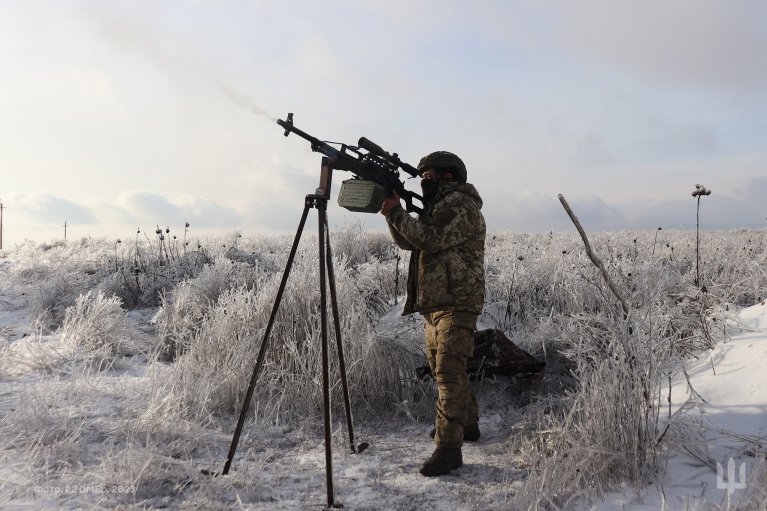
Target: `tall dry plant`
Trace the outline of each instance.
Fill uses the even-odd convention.
[[[700,203],[702,196],[707,196],[711,194],[711,190],[708,190],[705,186],[698,184],[695,185],[696,190],[692,192],[691,196],[697,199],[696,212],[696,276],[694,282],[696,286],[701,286],[700,271]]]

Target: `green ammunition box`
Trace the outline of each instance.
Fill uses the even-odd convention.
[[[376,182],[358,179],[351,179],[343,181],[338,198],[338,204],[342,207],[351,211],[356,212],[376,213],[380,211],[382,203],[387,194],[385,188]]]

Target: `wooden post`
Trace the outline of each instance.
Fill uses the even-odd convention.
[[[324,156],[321,161],[320,182],[315,194],[322,197],[325,199],[329,199],[332,185],[332,178],[333,164],[336,160]]]
[[[67,223],[66,220],[63,226],[64,228],[64,238],[66,241],[67,237]]]

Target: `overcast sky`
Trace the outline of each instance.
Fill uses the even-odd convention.
[[[490,230],[542,231],[573,228],[556,198],[563,192],[587,230],[695,228],[695,183],[714,191],[702,200],[701,220],[704,228],[766,227],[767,209],[767,2],[760,0],[581,0],[577,1],[327,0],[322,1],[124,0],[3,0],[0,4],[0,197],[4,205],[4,248],[27,238],[41,240],[62,237],[66,221],[69,236],[130,236],[139,227],[153,231],[157,225],[202,234],[240,229],[243,234],[295,231],[303,206],[303,197],[317,186],[320,158],[298,137],[285,138],[273,120],[294,111],[296,126],[324,140],[355,142],[364,135],[414,165],[425,154],[440,148],[460,154],[485,202],[484,210]],[[333,225],[357,218],[370,228],[384,228],[383,216],[348,213],[332,201],[329,213]],[[336,184],[349,176],[339,172]],[[417,192],[417,179],[407,185]]]

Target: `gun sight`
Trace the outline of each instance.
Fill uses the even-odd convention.
[[[363,149],[374,155],[384,159],[405,171],[413,177],[418,176],[418,171],[412,166],[400,160],[397,153],[390,154],[381,147],[365,137],[361,137],[358,142],[358,146]]]
[[[390,158],[390,154],[382,148],[365,137],[361,137],[358,142],[358,146],[366,150],[371,153],[383,158]]]

